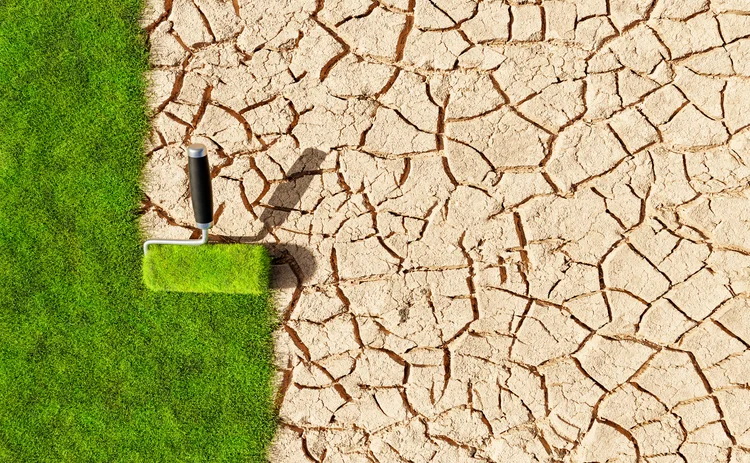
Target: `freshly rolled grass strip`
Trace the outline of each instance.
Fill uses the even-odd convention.
[[[140,0],[2,0],[0,8],[0,462],[62,463],[67,462],[263,462],[274,432],[272,331],[276,322],[269,292],[253,295],[167,293],[147,291],[142,282],[142,239],[137,220],[143,194],[140,182],[145,161],[143,140],[149,129],[144,77],[148,64],[145,38],[137,23],[141,10]]]
[[[197,246],[161,245],[151,245],[144,259],[143,269],[144,283],[150,290],[201,293],[263,294],[268,291],[271,259],[264,247],[259,245],[239,244],[208,244]]]

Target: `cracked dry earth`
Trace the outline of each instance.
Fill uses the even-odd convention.
[[[265,243],[276,258],[275,281],[281,324],[276,339],[280,425],[270,458],[272,462],[520,462],[750,463],[750,95],[750,0],[287,0],[149,0],[141,23],[150,36],[153,122],[142,223],[150,236],[195,237],[187,188],[185,143],[205,142],[211,152],[216,205],[213,241]]]

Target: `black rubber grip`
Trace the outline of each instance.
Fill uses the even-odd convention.
[[[200,224],[206,224],[212,222],[213,218],[213,200],[210,171],[210,167],[207,155],[199,158],[189,157],[189,177],[193,208],[196,222]]]

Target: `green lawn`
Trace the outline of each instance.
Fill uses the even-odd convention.
[[[134,462],[263,461],[275,424],[271,387],[273,311],[267,291],[262,297],[147,292],[141,281],[141,242],[137,218],[141,195],[140,178],[144,160],[141,142],[147,130],[143,74],[148,62],[143,37],[137,25],[139,0],[0,0],[0,462]]]

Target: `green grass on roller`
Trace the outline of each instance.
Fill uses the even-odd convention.
[[[271,259],[264,247],[259,245],[233,244],[207,244],[202,246],[157,245],[150,246],[143,263],[143,276],[146,287],[155,291],[206,293],[260,294],[266,292],[269,284]]]

